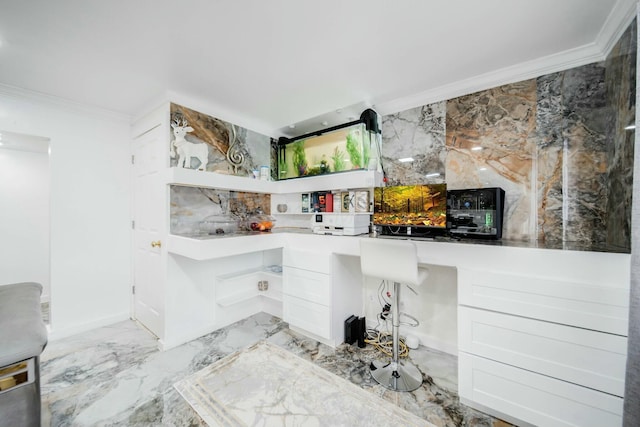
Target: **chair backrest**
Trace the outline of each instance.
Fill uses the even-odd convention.
[[[417,252],[415,243],[408,240],[394,240],[374,238],[364,238],[360,240],[360,251],[361,269],[364,276],[375,277],[391,281],[414,285],[419,285]]]

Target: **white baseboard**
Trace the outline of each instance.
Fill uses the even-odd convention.
[[[127,311],[98,319],[93,321],[61,328],[55,327],[55,322],[52,326],[48,336],[48,341],[53,341],[80,333],[88,331],[130,319],[130,313]]]

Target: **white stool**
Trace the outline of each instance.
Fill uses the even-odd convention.
[[[400,322],[399,307],[401,283],[417,286],[427,277],[428,273],[426,269],[418,268],[416,244],[407,240],[396,240],[369,238],[360,239],[360,254],[362,275],[391,281],[394,283],[391,312],[393,321],[392,336],[393,344],[391,361],[386,363],[377,361],[372,363],[370,369],[372,377],[380,384],[392,390],[399,391],[412,391],[420,387],[422,383],[422,375],[416,366],[408,362],[402,362],[398,361],[399,347],[399,330]]]

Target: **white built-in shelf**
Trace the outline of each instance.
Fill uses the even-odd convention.
[[[264,291],[259,291],[257,288],[252,290],[248,290],[241,292],[236,293],[216,300],[216,303],[221,306],[226,307],[243,302],[244,302],[256,297],[264,297],[278,302],[282,302],[282,292],[276,291],[271,289]]]
[[[240,279],[254,275],[257,273],[264,277],[281,278],[282,276],[282,272],[275,272],[271,270],[266,267],[260,266],[262,267],[258,267],[239,271],[216,276],[217,281],[225,281],[233,279]]]
[[[176,167],[166,169],[166,184],[188,186],[207,188],[223,189],[256,193],[272,193],[277,192],[277,182],[254,179],[254,178],[223,174],[214,172],[208,172]]]
[[[354,189],[375,187],[382,185],[382,174],[375,171],[363,170],[358,170],[278,181],[265,181],[251,178],[175,167],[165,170],[165,184],[178,185],[206,188],[225,189],[245,192],[279,194],[312,192],[317,191]]]

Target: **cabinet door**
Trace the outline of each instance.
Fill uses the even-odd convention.
[[[321,304],[326,306],[330,306],[331,302],[330,275],[296,268],[284,266],[283,271],[284,282],[283,285],[283,294],[293,296],[315,303]]]
[[[622,425],[622,416],[623,402],[622,398],[511,366],[461,352],[458,359],[460,402],[484,411],[487,408],[536,426],[589,427],[614,427]]]
[[[459,350],[563,380],[618,396],[623,396],[627,341],[626,337],[510,315],[460,306],[459,311]]]
[[[314,303],[295,297],[288,295],[283,295],[283,319],[292,326],[297,327],[325,339],[331,339],[331,315],[329,307],[320,304]]]
[[[324,253],[324,254],[308,251],[286,249],[286,247],[283,252],[283,265],[296,268],[328,274],[330,273],[330,261],[331,259],[330,254]]]

